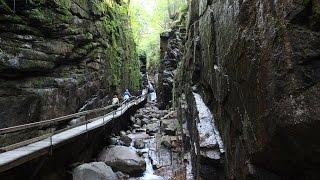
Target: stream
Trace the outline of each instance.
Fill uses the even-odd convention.
[[[177,115],[175,111],[159,110],[154,102],[148,102],[144,108],[139,109],[135,115],[131,117],[131,120],[134,128],[124,134],[124,132],[120,133],[121,134],[128,137],[132,140],[129,147],[133,150],[140,156],[143,158],[146,164],[144,173],[139,177],[129,177],[129,180],[178,180],[193,179],[191,178],[187,178],[187,170],[188,165],[184,164],[184,156],[182,149],[179,124],[176,115]],[[120,137],[118,144],[123,144]],[[190,166],[189,168],[191,172]]]
[[[156,103],[152,97],[144,107],[137,110],[135,114],[130,117],[131,125],[127,131],[121,131],[117,134],[113,134],[107,138],[108,144],[98,155],[95,159],[96,162],[79,165],[73,172],[73,179],[79,180],[92,179],[97,179],[97,177],[107,177],[104,179],[121,180],[192,180],[193,178],[191,171],[190,155],[183,152],[182,132],[182,128],[177,119],[177,112],[172,110],[159,110]]]

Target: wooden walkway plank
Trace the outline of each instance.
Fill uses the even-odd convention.
[[[52,136],[50,141],[50,137],[44,139],[40,141],[31,143],[31,144],[15,149],[5,152],[0,154],[0,173],[5,171],[9,169],[20,165],[24,163],[40,156],[48,152],[52,141],[52,146],[55,146],[63,142],[73,138],[81,135],[95,129],[103,126],[110,122],[111,120],[119,117],[125,113],[129,109],[133,106],[139,104],[147,98],[143,96],[134,101],[129,102],[125,104],[118,108],[115,112],[109,113],[104,116],[93,119],[94,121],[88,123],[80,126],[78,126],[56,134]]]

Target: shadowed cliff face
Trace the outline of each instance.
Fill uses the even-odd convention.
[[[99,106],[109,104],[109,95],[124,88],[138,89],[140,78],[139,62],[132,36],[132,32],[128,25],[127,4],[117,1],[87,0],[16,0],[14,5],[12,0],[0,0],[0,128],[52,118]]]
[[[178,94],[186,94],[187,108],[183,107],[187,112],[182,113],[189,122],[195,120],[188,117],[188,112],[193,114],[195,108],[190,97],[191,92],[195,90],[200,93],[214,115],[216,124],[224,142],[226,153],[226,176],[230,179],[316,179],[320,177],[318,170],[320,166],[320,144],[318,140],[320,123],[320,92],[320,37],[319,26],[320,18],[319,13],[320,3],[316,0],[295,0],[273,1],[260,0],[234,1],[191,0],[190,5],[187,29],[188,34],[183,64],[178,76]]]
[[[184,50],[183,46],[185,42],[186,30],[185,26],[186,20],[186,12],[182,11],[179,19],[174,22],[169,32],[165,32],[160,35],[160,65],[159,69],[158,88],[157,87],[158,95],[158,105],[160,109],[167,109],[171,107],[173,98],[174,78],[176,75],[176,71],[177,67],[183,56],[183,50]]]

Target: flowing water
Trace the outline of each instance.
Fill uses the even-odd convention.
[[[138,152],[138,153],[143,154],[146,164],[146,170],[143,175],[142,177],[136,178],[130,178],[130,180],[165,180],[163,177],[155,175],[155,170],[154,172],[153,166],[151,160],[151,156],[150,154],[152,153],[151,149],[153,149],[152,147],[155,141],[155,137],[151,136],[150,136],[144,132],[140,132],[142,133],[129,134],[129,136],[133,141],[131,144],[131,148]],[[142,149],[137,149],[133,146],[133,142],[139,139],[143,139],[144,142],[146,146],[146,148]]]
[[[146,132],[146,126],[137,129],[133,129],[131,134],[127,134],[132,140],[131,146],[136,152],[144,157],[146,164],[146,170],[141,177],[130,178],[130,180],[186,180],[193,179],[187,177],[191,177],[190,172],[191,165],[187,168],[183,162],[183,158],[181,146],[174,147],[174,145],[170,148],[163,146],[164,137],[169,144],[173,144],[171,140],[175,140],[179,139],[177,135],[170,136],[161,130],[160,124],[162,118],[169,114],[169,111],[164,112],[157,110],[155,111],[159,117],[156,121],[150,121],[149,124],[157,124],[156,131],[152,135]],[[157,109],[154,103],[147,103],[146,107],[137,112],[140,115],[149,115],[154,113],[153,109]],[[136,149],[133,142],[137,140],[143,140],[145,147],[144,149]],[[175,116],[169,120],[177,121]],[[189,174],[187,170],[189,168]]]

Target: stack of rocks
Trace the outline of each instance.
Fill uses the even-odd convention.
[[[176,74],[176,70],[178,66],[178,63],[182,60],[183,54],[184,45],[186,32],[185,23],[185,14],[182,14],[180,20],[175,23],[172,27],[172,31],[162,33],[160,37],[160,50],[161,48],[160,57],[160,64],[158,82],[157,90],[158,98],[158,105],[160,109],[164,109],[168,108],[172,106],[173,92],[174,82],[174,78]]]

